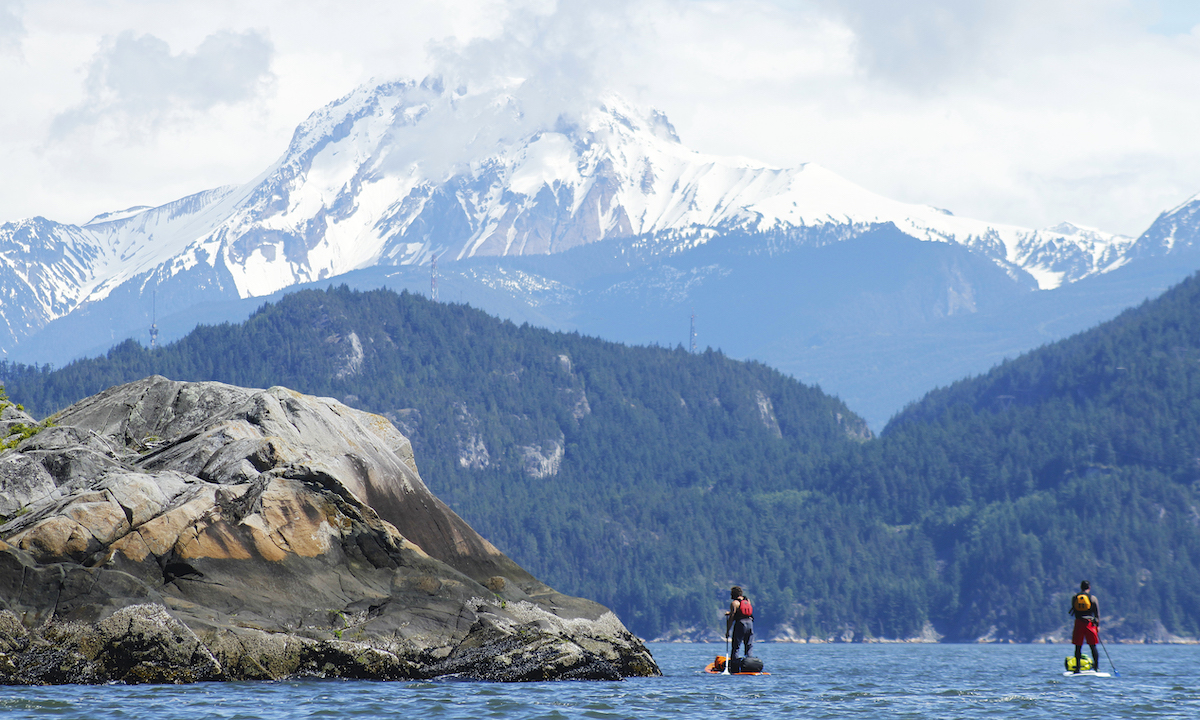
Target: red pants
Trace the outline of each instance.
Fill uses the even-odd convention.
[[[1072,643],[1077,646],[1086,644],[1091,645],[1095,645],[1099,643],[1098,632],[1098,626],[1087,618],[1076,618],[1074,627]]]

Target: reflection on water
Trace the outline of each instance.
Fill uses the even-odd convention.
[[[424,718],[689,718],[716,720],[726,717],[772,718],[956,718],[986,716],[1051,719],[1086,715],[1149,718],[1200,718],[1200,695],[1195,680],[1200,673],[1200,648],[1189,646],[1108,646],[1120,678],[1063,678],[1062,661],[1074,649],[1060,645],[800,645],[758,643],[755,647],[771,675],[759,677],[711,676],[699,670],[722,650],[720,645],[655,644],[650,647],[666,676],[613,683],[571,682],[502,685],[453,681],[420,682],[298,681],[271,683],[211,683],[175,686],[81,686],[0,688],[0,717],[111,718],[265,718],[419,717]]]

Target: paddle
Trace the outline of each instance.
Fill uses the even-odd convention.
[[[729,667],[731,663],[731,656],[732,642],[727,636],[727,640],[731,641],[727,645],[727,653],[722,675],[729,675]]]
[[[1101,639],[1100,643],[1103,649],[1107,659],[1108,659],[1112,668],[1114,676],[1120,677],[1120,674],[1115,667],[1107,650],[1106,646]]]

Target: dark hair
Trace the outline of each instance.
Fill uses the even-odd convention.
[[[732,586],[730,593],[731,598],[735,599],[741,597],[743,593],[743,589],[739,586]]]
[[[1086,590],[1090,589],[1090,583],[1086,580],[1082,580],[1080,586],[1081,590]]]

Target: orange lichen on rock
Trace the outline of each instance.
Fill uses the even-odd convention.
[[[76,557],[86,553],[94,539],[90,532],[76,521],[64,516],[52,516],[19,535],[10,539],[16,546],[28,552],[41,562],[48,562]]]
[[[151,551],[140,532],[131,532],[131,533],[119,539],[110,546],[110,551],[121,553],[129,559],[135,562],[141,562],[151,555]]]
[[[182,533],[207,514],[214,503],[215,491],[210,488],[183,504],[145,523],[135,531],[142,539],[147,550],[157,556],[162,556],[175,547]],[[143,558],[130,558],[139,560]]]
[[[219,559],[247,560],[253,557],[243,541],[247,539],[244,534],[236,531],[221,518],[213,518],[205,522],[184,530],[174,548],[176,556],[182,559],[192,560],[204,558]]]
[[[299,483],[286,483],[273,483],[263,494],[261,515],[266,527],[270,529],[270,538],[276,545],[302,557],[316,557],[329,551],[334,538],[341,535],[329,521],[331,514],[340,514],[331,506],[324,508],[315,504],[316,496],[298,487]]]
[[[70,518],[89,531],[96,540],[105,545],[128,533],[131,529],[124,511],[115,501],[107,498],[96,502],[73,502],[64,511],[64,515]]]

